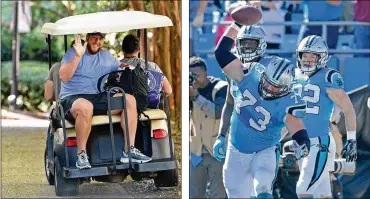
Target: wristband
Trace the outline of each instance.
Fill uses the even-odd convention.
[[[306,144],[306,145],[310,143],[310,142],[306,129],[302,129],[298,131],[292,136],[293,141],[294,140],[300,145]],[[306,146],[309,147],[311,146]]]
[[[220,133],[217,137],[217,139],[221,137],[225,138],[225,135],[221,133],[221,135]]]
[[[347,140],[352,140],[350,139],[356,140],[356,131],[347,131]]]

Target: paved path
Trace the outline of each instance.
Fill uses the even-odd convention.
[[[44,172],[43,156],[45,148],[45,138],[49,122],[46,118],[42,119],[19,113],[10,112],[2,110],[1,131],[1,179],[2,185],[0,198],[56,198],[55,193],[54,186],[48,185]],[[154,185],[153,180],[146,180],[138,182],[127,179],[121,183],[109,183],[93,182],[81,185],[79,198],[179,198],[179,188],[163,189],[157,189]]]
[[[2,188],[0,198],[55,198],[54,186],[48,185],[44,172],[43,158],[45,143],[45,132],[29,133],[24,132],[2,134],[1,146],[2,164],[1,172]],[[89,184],[84,184],[80,186],[80,193],[79,198],[164,198],[179,198],[179,189],[175,188],[159,190],[154,185],[153,180],[148,180],[137,182],[127,179],[122,183],[107,183],[93,182]]]

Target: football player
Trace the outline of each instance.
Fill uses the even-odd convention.
[[[275,58],[271,60],[264,66],[259,63],[252,63],[248,73],[244,74],[242,62],[234,55],[230,51],[242,25],[235,23],[229,26],[220,40],[215,50],[215,55],[219,65],[227,76],[231,79],[230,89],[235,103],[231,121],[231,126],[229,140],[223,172],[223,180],[226,191],[229,198],[248,198],[252,195],[258,198],[272,198],[272,193],[273,183],[277,175],[279,158],[280,154],[279,149],[280,131],[286,125],[297,145],[296,151],[298,159],[306,156],[309,152],[310,142],[303,124],[299,118],[304,116],[306,107],[306,103],[290,89],[294,76],[294,67],[288,60],[280,58]],[[296,97],[297,103],[291,100],[292,97]]]
[[[263,65],[266,65],[275,57],[271,56],[263,56],[267,46],[266,39],[266,35],[263,29],[259,26],[254,25],[252,26],[243,26],[241,32],[240,30],[236,39],[236,54],[243,64],[242,67],[244,74],[246,74],[251,64],[257,62]],[[225,158],[226,150],[226,146],[225,142],[226,138],[229,128],[234,105],[234,101],[230,91],[230,89],[226,98],[226,102],[223,108],[222,112],[221,123],[218,137],[214,145],[213,150],[216,159],[220,161]],[[230,86],[230,81],[228,81],[228,82]]]
[[[296,191],[299,198],[332,198],[329,171],[334,170],[335,148],[335,142],[332,136],[329,132],[329,122],[333,108],[334,102],[344,113],[347,132],[347,142],[342,151],[342,155],[345,157],[347,162],[355,161],[357,156],[356,148],[356,116],[351,102],[348,96],[343,89],[343,80],[340,74],[336,70],[328,68],[326,64],[329,59],[328,54],[328,47],[324,39],[319,36],[312,35],[303,39],[296,50],[297,64],[300,70],[309,77],[304,84],[297,84],[294,89],[307,103],[306,115],[302,120],[308,132],[311,144],[311,148],[308,156],[299,161],[300,169],[300,176],[296,187]]]

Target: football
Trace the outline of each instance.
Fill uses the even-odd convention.
[[[248,26],[249,25],[253,25],[258,23],[262,17],[262,15],[261,11],[257,8],[251,5],[242,5],[244,6],[240,6],[234,9],[231,14],[231,18],[236,22],[242,25],[244,25]]]

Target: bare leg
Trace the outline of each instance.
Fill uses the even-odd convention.
[[[137,119],[138,115],[136,107],[136,100],[132,95],[126,94],[126,105],[127,111],[128,117],[127,115],[128,123],[128,127],[129,131],[130,147],[135,145],[135,139],[137,127]],[[124,111],[122,111],[121,116],[121,126],[123,130],[125,141],[126,139],[126,134],[125,119]],[[129,146],[125,145],[125,152],[128,152],[129,148]]]
[[[91,102],[85,99],[81,98],[80,98],[75,101],[74,102],[71,109],[71,112],[76,121],[75,124],[76,135],[77,143],[77,153],[79,153],[83,150],[86,151],[86,144],[91,130],[91,126],[93,111],[93,106]]]
[[[128,125],[130,140],[130,147],[135,145],[135,139],[137,127],[137,119],[138,115],[136,107],[136,100],[132,95],[128,94],[126,94],[126,105],[128,116],[127,121],[128,119]],[[112,114],[121,114],[121,128],[123,129],[125,142],[125,152],[128,152],[129,148],[126,143],[126,135],[125,118],[124,111],[122,110],[114,110],[113,109]],[[114,95],[114,97],[121,96],[123,94],[119,93]]]

